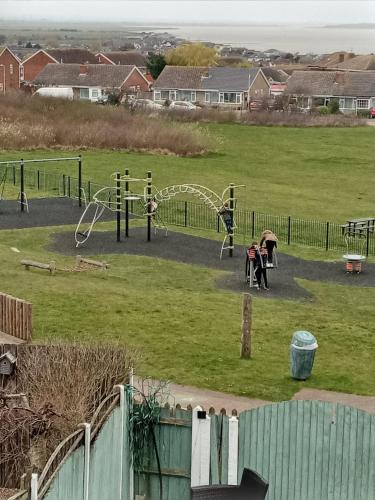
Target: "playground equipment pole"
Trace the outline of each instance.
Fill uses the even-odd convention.
[[[151,203],[152,197],[151,199],[152,191],[152,175],[151,171],[148,171],[147,174],[147,241],[151,241],[151,219],[152,215],[151,208]]]
[[[125,237],[129,237],[129,202],[127,198],[128,198],[129,194],[129,184],[128,180],[126,180],[125,185],[125,197],[126,195],[125,204]],[[125,169],[125,175],[127,179],[129,175],[129,169]]]
[[[21,212],[25,211],[24,210],[24,167],[24,161],[25,160],[21,159],[20,168],[20,194]]]
[[[120,173],[116,171],[115,179],[116,177],[116,210],[117,232],[117,242],[121,242],[121,192]]]
[[[229,206],[232,218],[231,229],[231,231],[229,237],[229,256],[233,258],[234,239],[233,235],[234,217],[234,184],[232,183],[230,184],[229,193]]]
[[[81,194],[82,188],[82,159],[81,155],[79,155],[78,164],[78,204],[80,208],[82,205],[82,192]]]

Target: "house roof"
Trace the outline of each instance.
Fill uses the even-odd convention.
[[[19,58],[9,47],[5,46],[0,46],[0,56],[7,50],[9,51],[12,56],[16,59],[18,63],[22,63],[21,62]]]
[[[45,52],[52,56],[57,62],[67,64],[83,64],[87,63],[94,64],[97,62],[95,55],[86,49],[74,48],[66,48],[64,49],[45,49]]]
[[[340,52],[335,52],[327,55],[317,62],[316,64],[321,67],[337,67],[338,64],[343,62],[349,60],[355,56],[353,53],[344,52],[342,51],[338,51]]]
[[[202,76],[208,75],[208,67],[175,66],[166,65],[163,70],[155,82],[154,89],[201,89]]]
[[[260,68],[213,67],[212,68],[202,67],[176,66],[166,66],[155,82],[154,89],[180,89],[209,90],[232,91],[247,91],[260,70]]]
[[[275,83],[284,83],[288,79],[289,75],[285,72],[283,70],[272,68],[274,67],[261,67],[262,71],[265,76],[266,76],[267,80],[271,81]]]
[[[51,63],[46,65],[34,80],[34,83],[44,85],[73,86],[81,87],[82,86],[96,86],[106,88],[119,88],[128,77],[132,71],[136,69],[135,66],[92,64],[86,65],[87,74],[80,74],[80,69],[82,65],[78,64],[59,64]]]
[[[98,56],[103,55],[117,65],[135,65],[139,67],[145,67],[147,63],[146,62],[146,57],[139,52],[133,51],[119,51],[117,52],[102,52],[96,55]]]
[[[337,68],[343,69],[360,70],[375,70],[375,57],[374,53],[369,55],[359,55],[348,59],[341,63],[337,64]]]
[[[201,89],[227,91],[247,91],[260,70],[260,68],[215,67],[213,68],[209,68],[209,74],[207,78],[203,78]]]
[[[293,73],[287,82],[285,94],[296,94],[310,96],[348,96],[371,97],[375,96],[375,71],[352,72],[326,71],[298,71]]]

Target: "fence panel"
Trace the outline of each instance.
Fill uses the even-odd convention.
[[[191,443],[191,412],[186,410],[174,410],[164,407],[161,411],[161,418],[159,424],[155,427],[156,446],[159,454],[161,470],[159,471],[154,447],[151,442],[146,451],[142,471],[136,474],[135,481],[135,493],[139,495],[146,495],[146,499],[158,500],[190,500]],[[163,495],[161,499],[160,494],[160,474],[161,472]]]
[[[46,500],[83,500],[84,488],[84,483],[83,479],[84,475],[84,447],[82,446],[70,455],[57,473],[47,493],[43,498]]]
[[[253,469],[263,476],[270,484],[267,500],[299,500],[303,499],[316,500],[373,500],[375,488],[375,416],[350,407],[316,401],[291,401],[278,404],[274,404],[241,413],[239,433],[239,480],[244,467]]]

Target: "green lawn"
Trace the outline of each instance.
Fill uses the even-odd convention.
[[[239,360],[242,295],[216,288],[214,280],[221,272],[144,257],[112,255],[104,258],[112,265],[106,276],[99,272],[46,274],[42,271],[24,271],[18,263],[24,257],[48,261],[54,258],[61,267],[73,266],[74,259],[52,254],[46,250],[52,228],[26,230],[1,231],[0,256],[3,264],[0,269],[1,290],[32,301],[34,305],[35,340],[56,339],[123,343],[139,350],[138,373],[203,387],[273,400],[288,399],[303,386],[369,395],[375,393],[375,380],[372,373],[375,344],[373,329],[375,290],[368,288],[355,288],[305,281],[299,283],[312,293],[313,300],[298,302],[254,298],[253,359],[249,361]],[[374,215],[371,179],[374,171],[371,150],[375,137],[374,128],[336,129],[299,129],[251,127],[236,125],[208,125],[209,132],[221,138],[219,150],[206,157],[189,158],[108,151],[83,151],[85,178],[106,184],[112,171],[130,169],[134,176],[143,177],[147,170],[152,170],[155,184],[160,187],[174,183],[192,182],[206,185],[220,192],[230,182],[247,185],[239,194],[241,205],[258,211],[341,222],[349,217]],[[305,383],[292,381],[289,375],[288,350],[292,334],[297,328],[310,330],[318,337],[319,349],[312,378]],[[290,253],[307,258],[337,258],[341,254],[293,246],[287,247]],[[61,151],[34,151],[30,152],[0,152],[0,159],[62,156]],[[76,176],[75,165],[61,167],[64,173]],[[201,235],[217,237],[214,233],[200,231]],[[6,190],[15,197],[17,189],[10,188]],[[18,247],[22,253],[14,253],[9,247]],[[59,166],[54,162],[49,168],[56,171]]]
[[[110,173],[128,168],[133,176],[144,177],[147,170],[152,170],[155,185],[160,188],[169,184],[191,182],[200,183],[220,192],[230,182],[247,185],[238,191],[240,205],[249,209],[274,214],[283,214],[295,217],[344,222],[347,218],[374,215],[372,185],[371,181],[375,172],[372,150],[375,138],[374,127],[358,128],[321,128],[309,129],[241,126],[236,124],[219,125],[211,124],[203,127],[220,140],[218,151],[205,157],[190,158],[109,151],[83,151],[85,178],[108,185]],[[30,152],[0,152],[0,159],[17,158],[32,158],[62,155],[61,151],[34,151]],[[74,165],[64,165],[49,164],[51,170],[61,168],[66,174],[77,175]]]
[[[104,257],[111,265],[109,272],[68,273],[60,272],[53,276],[41,271],[24,272],[18,261],[25,257],[48,261],[54,257],[59,267],[72,267],[75,259],[52,254],[45,250],[52,229],[2,231],[0,250],[2,265],[0,270],[1,290],[31,300],[34,305],[35,341],[56,339],[123,343],[139,350],[138,374],[171,379],[177,382],[249,396],[275,400],[289,399],[299,388],[310,387],[372,395],[375,391],[372,360],[375,353],[375,341],[372,327],[375,317],[373,289],[356,289],[305,281],[300,283],[314,295],[313,301],[297,302],[254,298],[254,355],[251,361],[239,360],[242,295],[216,289],[214,279],[221,273],[203,268],[143,257],[113,255]],[[300,328],[311,330],[318,338],[319,348],[313,375],[307,383],[290,380],[288,364],[288,348],[293,331]],[[11,249],[15,245],[22,253],[14,253]]]

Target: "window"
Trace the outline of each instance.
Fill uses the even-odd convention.
[[[241,97],[241,93],[229,92],[219,93],[219,101],[220,103],[239,104],[242,102]]]
[[[24,80],[24,67],[22,66],[20,66],[20,79],[23,80]]]
[[[357,109],[368,109],[369,107],[369,99],[357,99]]]
[[[13,64],[10,64],[9,69],[10,75],[13,75]]]
[[[169,100],[173,101],[177,99],[176,96],[176,91],[169,91]]]
[[[169,99],[169,92],[167,91],[161,91],[161,100],[165,100]]]
[[[80,99],[89,99],[89,88],[81,88],[80,91]]]
[[[191,102],[195,102],[196,100],[196,93],[197,92],[193,91],[191,93]]]
[[[210,103],[210,93],[206,92],[205,93],[205,101],[206,103]]]
[[[97,89],[93,89],[92,92],[92,98],[98,98],[99,94],[98,90]]]
[[[4,91],[3,84],[4,83],[0,83],[0,92],[3,92]]]
[[[154,99],[155,101],[159,101],[162,100],[161,93],[160,91],[155,91],[154,94]]]

